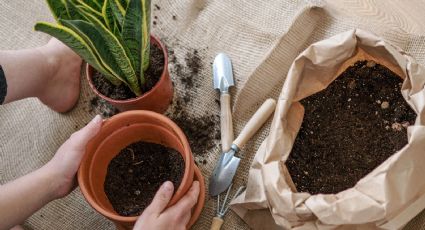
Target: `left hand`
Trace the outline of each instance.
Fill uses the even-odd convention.
[[[101,127],[102,123],[102,119],[98,114],[93,120],[80,130],[72,134],[70,138],[58,149],[55,155],[43,168],[51,175],[54,188],[53,194],[54,198],[62,198],[69,194],[75,187],[75,177],[81,161],[85,153],[85,149],[88,142],[97,134]]]

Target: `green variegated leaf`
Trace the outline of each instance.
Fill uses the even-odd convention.
[[[87,20],[84,15],[82,15],[73,1],[69,0],[62,0],[65,1],[66,9],[68,13],[69,17],[69,19],[65,18],[63,19],[70,20],[70,19],[77,20]]]
[[[104,24],[105,24],[104,19],[102,14],[98,15],[100,14],[95,14],[91,13],[90,9],[87,8],[81,5],[78,5],[77,8],[79,12],[83,15],[86,20],[84,21],[89,21],[89,18],[88,20],[87,15],[90,15],[97,18],[99,20]]]
[[[65,0],[46,0],[47,3],[56,21],[59,23],[59,19],[70,19],[66,7]]]
[[[75,15],[70,17],[70,19],[75,20],[81,20],[88,21],[87,17],[85,15],[89,14],[93,15],[103,22],[106,26],[106,22],[103,16],[102,9],[101,7],[99,11],[91,6],[96,4],[92,3],[88,4],[85,2],[93,1],[91,0],[64,0],[68,2],[67,7],[70,15]]]
[[[79,35],[70,29],[65,27],[61,25],[56,25],[49,23],[44,22],[40,22],[35,25],[34,29],[48,34],[55,37],[61,41],[69,47],[75,52],[79,55],[88,63],[107,77],[113,84],[118,85],[121,83],[119,79],[115,78],[106,70],[104,68],[96,57],[91,48]]]
[[[102,6],[101,2],[103,1],[97,0],[82,0],[82,2],[83,2],[95,10],[101,12],[103,4]]]
[[[126,10],[129,4],[129,0],[120,0],[120,2],[124,9]]]
[[[142,5],[140,0],[130,0],[126,13],[123,25],[122,32],[122,37],[123,43],[127,46],[130,53],[129,54],[133,59],[133,66],[136,72],[136,74],[140,75],[141,84],[145,83],[144,82],[143,73],[141,70],[141,54],[143,45],[142,32]]]
[[[119,36],[121,34],[118,24],[118,22],[114,20],[114,25],[113,32],[117,37],[117,33]]]
[[[142,29],[143,29],[142,33],[143,39],[143,48],[141,56],[142,57],[141,59],[143,71],[145,71],[148,69],[150,60],[150,28],[151,8],[151,1],[149,0],[141,0],[142,4],[142,18],[143,16],[142,23]]]
[[[108,48],[115,59],[120,68],[124,75],[124,77],[132,90],[136,95],[141,95],[141,91],[138,79],[134,70],[132,66],[131,60],[127,54],[125,49],[118,38],[103,25],[102,22],[95,17],[91,15],[87,14],[87,17],[93,25],[99,32],[99,33],[104,39]]]
[[[110,31],[113,31],[114,29],[114,16],[112,10],[111,10],[109,2],[111,0],[105,0],[102,8],[102,12],[103,18],[105,22],[106,25]]]
[[[71,29],[84,39],[87,43],[92,49],[94,53],[98,58],[103,66],[114,76],[119,79],[126,84],[125,78],[123,78],[124,74],[121,70],[115,59],[114,59],[112,54],[106,45],[107,43],[104,38],[99,32],[91,23],[80,20],[61,20],[62,24],[67,27]]]
[[[93,15],[99,18],[102,18],[103,16],[101,12],[97,11],[86,4],[79,4],[81,5],[77,5],[77,8],[86,12],[89,14]]]
[[[133,65],[136,71],[139,76],[140,81],[142,85],[145,83],[144,72],[149,66],[150,44],[150,32],[149,28],[150,8],[150,1],[138,0],[130,0],[126,13],[122,31],[122,38],[124,43],[128,48],[133,58],[134,63]]]
[[[123,23],[125,14],[125,10],[123,6],[121,5],[120,0],[109,0],[109,3],[112,11],[115,18],[118,23],[119,28],[122,28]]]

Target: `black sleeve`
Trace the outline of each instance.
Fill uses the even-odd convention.
[[[2,104],[3,103],[6,96],[7,90],[7,84],[4,72],[1,66],[0,67],[0,104]]]

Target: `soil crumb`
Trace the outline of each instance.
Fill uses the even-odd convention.
[[[336,193],[352,187],[362,178],[407,144],[407,127],[414,123],[416,115],[403,98],[401,93],[402,79],[385,67],[372,61],[360,61],[351,66],[324,90],[300,101],[305,108],[304,120],[286,164],[298,191],[314,194],[329,194]]]
[[[105,192],[113,207],[116,212],[123,216],[135,216],[140,215],[143,211],[151,202],[156,192],[165,181],[170,181],[174,183],[175,190],[179,187],[184,173],[184,161],[180,153],[175,150],[158,144],[143,142],[137,142],[128,146],[119,153],[109,164],[104,186]]]
[[[90,98],[89,111],[90,113],[101,114],[104,118],[108,118],[113,116],[114,115],[119,113],[119,110],[113,106],[103,99],[96,96],[91,99]]]
[[[129,99],[137,97],[130,89],[127,85],[123,84],[116,86],[109,82],[101,73],[95,71],[92,80],[94,85],[99,92],[104,95],[110,98],[118,100],[124,100]],[[149,68],[145,71],[144,75],[145,79],[145,83],[142,87],[142,92],[146,92],[152,89],[159,80],[163,71],[164,63],[164,55],[162,51],[158,46],[152,45],[150,52],[150,63]]]

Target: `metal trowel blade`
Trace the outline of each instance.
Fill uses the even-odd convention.
[[[209,186],[209,192],[211,196],[215,196],[225,191],[230,185],[236,172],[240,162],[240,158],[234,156],[235,153],[233,149],[228,152],[222,154],[216,166],[210,179]]]
[[[232,64],[230,59],[227,55],[223,53],[219,53],[215,58],[213,65],[213,75],[214,89],[218,89],[222,92],[226,92],[228,91],[230,86],[234,86],[234,81],[233,77]]]

